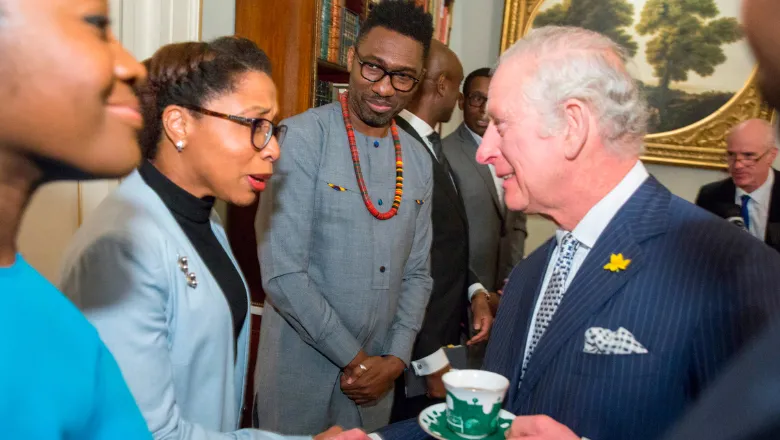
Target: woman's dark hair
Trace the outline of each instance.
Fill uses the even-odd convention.
[[[366,36],[374,27],[383,27],[411,38],[422,44],[424,49],[424,58],[427,59],[434,31],[432,15],[425,12],[423,7],[419,6],[412,0],[384,0],[375,6],[361,26],[357,40],[361,43]]]
[[[171,44],[161,48],[150,58],[143,62],[148,71],[148,80],[141,88],[140,93],[144,125],[139,141],[145,158],[150,159],[155,157],[162,132],[162,113],[169,105],[177,105],[185,107],[201,107],[209,101],[223,94],[232,92],[238,76],[251,71],[263,72],[271,76],[271,62],[265,53],[253,42],[247,39],[234,37],[221,37],[209,43],[203,42],[191,42]],[[201,117],[199,113],[193,112],[193,117]]]

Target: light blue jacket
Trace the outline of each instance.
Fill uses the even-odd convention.
[[[257,430],[238,430],[247,368],[250,317],[248,313],[234,353],[234,336],[231,312],[224,294],[196,250],[163,202],[136,171],[129,176],[97,209],[78,231],[66,255],[62,277],[62,289],[87,316],[116,359],[155,439],[163,440],[292,439]],[[216,214],[212,214],[212,228],[236,266],[223,228]],[[194,273],[197,283],[195,287],[187,280],[187,273]],[[180,257],[188,259],[186,274],[180,266]]]

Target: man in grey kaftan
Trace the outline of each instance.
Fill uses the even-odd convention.
[[[431,229],[432,162],[423,145],[398,128],[403,160],[403,196],[397,215],[388,220],[378,220],[367,209],[358,186],[341,107],[338,102],[307,111],[282,122],[288,128],[269,188],[262,196],[256,223],[263,287],[267,295],[263,316],[255,378],[255,417],[258,427],[284,433],[317,433],[334,424],[345,428],[361,427],[370,432],[389,422],[393,394],[391,389],[370,404],[358,405],[343,390],[342,376],[358,354],[398,358],[408,367],[415,337],[420,327],[433,284],[429,272]],[[373,62],[390,72],[409,64],[422,72],[424,43],[393,31],[394,24],[378,24],[369,17],[371,26],[352,54],[352,73],[349,93],[359,100],[374,95],[398,108],[388,118],[382,137],[369,137],[356,125],[354,130],[362,173],[370,199],[379,212],[387,212],[393,203],[396,181],[395,153],[389,120],[403,108],[412,94],[387,89],[396,85],[394,76],[367,82],[356,57]],[[398,44],[416,44],[415,51],[404,50],[396,60],[392,51],[382,52],[392,38],[398,38]],[[376,7],[405,8],[404,2],[385,2]],[[376,132],[376,124],[363,131]],[[413,55],[413,64],[403,59]]]

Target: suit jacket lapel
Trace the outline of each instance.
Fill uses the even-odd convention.
[[[780,222],[780,174],[777,170],[771,169],[774,174],[774,181],[770,198],[770,203],[768,217],[768,223],[775,223]]]
[[[419,134],[406,120],[399,116],[395,118],[396,124],[420,142],[425,150],[431,156],[433,168],[434,181],[434,185],[440,187],[433,190],[436,192],[440,192],[447,195],[455,207],[463,222],[468,226],[468,222],[464,206],[461,198],[455,187],[456,182],[453,176],[449,176],[442,165],[429,149],[426,143]]]
[[[470,159],[469,161],[475,168],[476,172],[480,175],[489,191],[499,214],[503,219],[505,215],[505,209],[502,203],[500,202],[493,177],[487,165],[482,165],[476,162],[475,156],[477,147],[476,141],[469,131],[465,124],[461,124],[459,131],[459,135],[462,140],[460,146],[466,156]]]
[[[671,194],[651,176],[621,209],[603,232],[588,255],[572,281],[547,330],[537,346],[520,387],[518,398],[522,398],[531,392],[548,365],[552,361],[564,344],[573,336],[583,331],[588,320],[594,315],[633,277],[642,270],[645,260],[642,250],[641,243],[651,237],[664,232],[668,219],[668,207]],[[603,268],[610,260],[611,255],[621,253],[626,258],[632,260],[626,271],[612,272]]]

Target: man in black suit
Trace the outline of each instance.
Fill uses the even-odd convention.
[[[766,121],[759,119],[751,119],[736,126],[729,134],[727,140],[727,159],[730,178],[702,186],[696,200],[697,205],[727,219],[735,218],[753,235],[780,252],[780,177],[780,173],[771,167],[778,153],[773,127]]]
[[[443,399],[446,394],[440,377],[449,369],[449,362],[441,347],[460,344],[467,330],[469,301],[473,317],[473,328],[479,332],[467,342],[473,344],[486,340],[493,320],[489,305],[490,294],[481,284],[469,264],[468,222],[455,177],[442,151],[441,139],[434,129],[435,126],[450,119],[459,95],[459,86],[463,78],[463,69],[456,55],[442,43],[433,40],[426,64],[426,75],[415,98],[396,119],[397,125],[419,140],[432,157],[434,186],[432,200],[433,242],[431,248],[431,276],[435,282],[424,320],[413,350],[411,367],[417,375],[426,377],[427,394],[414,395],[403,374],[397,382],[392,420],[401,420],[417,416],[422,409]]]

